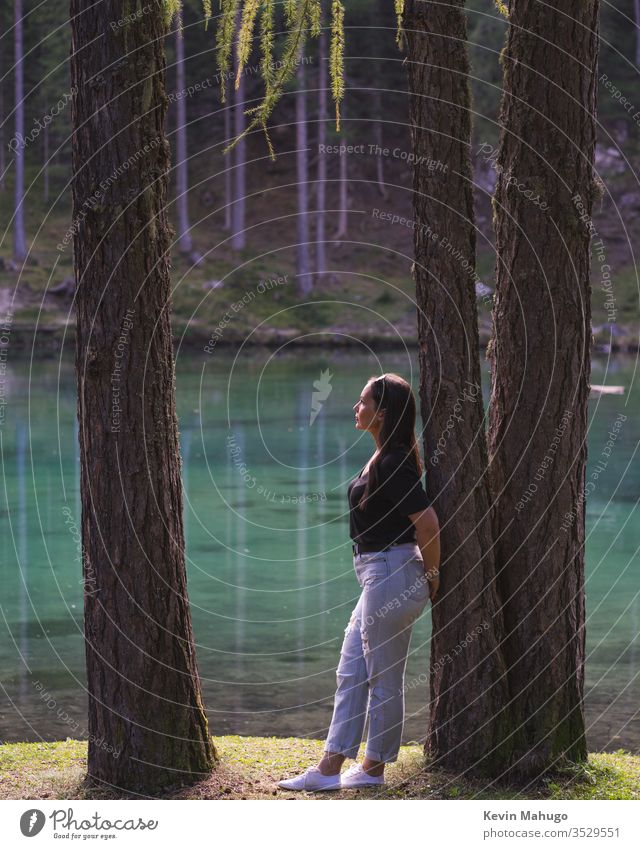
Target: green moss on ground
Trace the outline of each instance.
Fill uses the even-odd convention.
[[[592,753],[585,766],[549,776],[523,789],[494,786],[430,768],[425,763],[420,745],[403,745],[398,761],[387,767],[387,786],[381,790],[377,788],[317,794],[287,792],[276,788],[277,780],[296,774],[317,761],[323,751],[323,741],[293,738],[224,736],[213,739],[222,760],[207,779],[169,794],[164,794],[163,798],[197,799],[340,798],[431,799],[552,799],[557,800],[640,799],[640,757],[621,750],[611,753]],[[0,799],[75,799],[118,798],[125,795],[85,785],[87,742],[69,739],[58,742],[5,744],[0,747]]]

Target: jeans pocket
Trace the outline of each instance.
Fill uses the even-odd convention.
[[[374,552],[359,554],[359,561],[362,566],[377,563],[381,563],[386,564],[387,560],[387,556],[384,552],[380,551],[374,551]]]
[[[426,575],[422,558],[411,558],[409,564],[411,567],[409,571],[409,585],[405,592],[408,598],[416,602],[422,603],[429,599],[429,583]]]
[[[389,574],[389,567],[387,555],[375,552],[370,555],[364,555],[360,562],[360,567],[363,587],[371,587],[385,580]]]

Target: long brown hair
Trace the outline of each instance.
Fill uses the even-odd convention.
[[[386,409],[380,433],[381,451],[371,464],[365,489],[358,504],[359,509],[365,509],[367,501],[373,496],[379,485],[378,465],[386,453],[399,448],[412,457],[419,475],[422,476],[423,466],[415,435],[416,405],[414,393],[409,383],[394,372],[378,376],[370,376],[371,394],[377,410]]]

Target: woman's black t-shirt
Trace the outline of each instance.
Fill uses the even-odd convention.
[[[350,511],[350,535],[353,541],[365,545],[384,547],[391,544],[416,542],[415,527],[408,516],[430,506],[430,502],[416,469],[412,456],[407,454],[405,450],[393,448],[378,461],[378,487],[368,503],[368,507],[363,511],[356,506],[361,497],[367,482],[368,473],[351,481],[348,488],[348,495]]]

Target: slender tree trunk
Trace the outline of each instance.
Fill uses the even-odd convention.
[[[309,252],[309,195],[308,172],[308,156],[305,78],[304,63],[301,56],[297,72],[297,81],[298,89],[295,96],[296,110],[296,141],[297,199],[298,203],[297,226],[297,290],[300,295],[305,296],[312,291],[312,282]]]
[[[234,167],[233,171],[234,189],[234,202],[232,208],[232,249],[241,251],[246,245],[245,221],[246,169],[246,138],[242,138],[234,148]],[[233,89],[234,105],[234,132],[237,137],[243,132],[246,126],[245,103],[245,73],[240,76],[240,84],[237,90]],[[234,72],[237,68],[237,59],[234,63]],[[235,86],[232,81],[231,86]]]
[[[327,170],[327,156],[320,151],[326,145],[328,109],[327,104],[328,82],[327,51],[326,34],[323,28],[319,37],[318,64],[318,147],[316,210],[316,245],[315,258],[316,282],[321,282],[327,270],[326,253],[326,192]]]
[[[636,68],[640,70],[640,0],[634,0],[634,12],[636,27],[636,39],[635,60]]]
[[[5,179],[6,161],[4,128],[5,118],[4,81],[4,49],[1,37],[0,40],[0,192],[4,192],[5,188]]]
[[[21,263],[26,259],[27,251],[24,217],[24,159],[25,155],[23,142],[24,134],[23,30],[22,0],[15,0],[14,58],[15,62],[14,72],[15,88],[15,136],[16,140],[15,151],[15,178],[14,201],[13,238],[13,257],[15,261]]]
[[[43,192],[43,198],[46,203],[49,198],[49,150],[50,146],[49,141],[49,129],[47,125],[45,125],[43,131],[43,179],[44,183]]]
[[[414,170],[415,265],[420,375],[420,397],[426,466],[426,488],[440,519],[442,556],[440,600],[434,605],[430,673],[431,707],[426,753],[440,766],[463,772],[500,776],[510,759],[510,716],[505,663],[499,646],[504,635],[496,588],[490,521],[491,501],[486,472],[487,454],[484,431],[475,286],[475,235],[470,156],[470,102],[464,2],[457,0],[448,3],[407,0],[404,17],[407,48],[413,152],[418,162]],[[426,168],[425,161],[438,160],[438,168]]]
[[[347,155],[343,154],[339,156],[339,206],[337,230],[334,237],[335,241],[347,237],[348,215],[348,164]],[[341,119],[343,127],[345,122],[345,100],[341,105]]]
[[[377,87],[374,92],[374,112],[376,119],[374,126],[374,136],[375,142],[378,148],[383,148],[382,99],[380,90]],[[385,200],[388,198],[388,194],[384,178],[384,157],[379,154],[376,158],[376,174],[378,186],[380,193]],[[377,14],[381,27],[389,13],[389,4],[388,0],[378,0],[377,5]],[[388,31],[382,30],[381,37],[376,38],[376,43],[380,43],[380,53],[377,55],[383,55],[384,45],[382,42],[386,42],[388,35]]]
[[[232,157],[236,155],[232,152],[230,157],[223,157],[223,162],[225,169],[224,173],[225,197],[224,222],[224,230],[231,233],[232,225],[233,189],[233,161]],[[225,143],[229,143],[232,136],[232,116],[233,90],[231,89],[227,94],[227,102],[224,109],[224,133]]]
[[[88,8],[79,0],[71,0],[70,12],[72,29],[71,80],[78,93],[73,97],[73,197],[77,319],[76,357],[81,475],[83,564],[89,719],[88,777],[97,781],[151,795],[163,787],[200,780],[210,772],[216,758],[201,697],[186,584],[181,484],[170,317],[169,229],[166,202],[169,149],[164,127],[166,107],[164,42],[167,32],[159,14],[142,15],[128,26],[113,30],[109,23],[122,15],[121,4],[108,0]]]
[[[178,223],[178,248],[181,253],[189,253],[192,249],[192,240],[189,223],[188,204],[188,164],[187,141],[187,110],[185,97],[178,97],[176,104],[176,201]],[[184,41],[182,31],[181,21],[178,17],[175,32],[176,66],[176,84],[178,93],[185,90],[185,81]]]
[[[492,488],[495,495],[494,538],[507,637],[505,645],[515,722],[522,730],[515,753],[514,772],[534,777],[561,758],[579,762],[587,757],[583,708],[585,632],[584,561],[585,478],[590,357],[590,221],[594,183],[595,108],[598,31],[598,0],[545,4],[516,0],[510,4],[510,27],[503,62],[505,78],[497,185],[494,200],[496,233],[497,277],[492,345],[492,391],[489,437]]]
[[[381,93],[377,89],[374,94],[374,108],[376,119],[374,126],[374,133],[375,143],[379,149],[384,149],[383,138],[382,111]],[[381,195],[386,199],[388,195],[385,183],[384,174],[384,160],[383,156],[379,154],[376,158],[376,174],[378,187]]]

